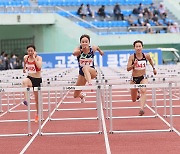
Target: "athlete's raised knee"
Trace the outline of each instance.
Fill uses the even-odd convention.
[[[83,73],[85,70],[88,70],[89,66],[84,66],[82,69]]]
[[[27,86],[28,85],[26,81],[23,81],[22,84],[23,86]]]

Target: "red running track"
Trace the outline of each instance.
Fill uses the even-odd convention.
[[[113,154],[139,154],[143,153],[148,154],[179,154],[180,148],[180,136],[175,132],[164,132],[142,133],[132,133],[110,134],[109,131],[110,130],[109,119],[106,119],[106,110],[104,110],[104,116],[107,132],[107,133],[98,134],[68,135],[53,135],[49,136],[43,135],[42,136],[38,135],[38,124],[34,122],[31,122],[33,136],[9,137],[0,137],[0,149],[1,153],[23,153],[30,154],[34,153],[39,154],[59,153],[66,154],[104,154],[109,152]],[[68,103],[62,103],[59,107],[60,111],[55,111],[52,118],[70,118],[74,117],[78,118],[85,117],[97,117],[97,113],[95,101],[95,93],[89,93],[85,104],[78,103],[79,99],[68,98],[73,95],[70,93],[64,101]],[[85,132],[92,131],[97,131],[99,127],[97,119],[91,120],[71,120],[51,121],[47,121],[48,112],[44,111],[44,126],[42,130],[44,132],[68,132],[81,131]],[[158,117],[156,118],[144,118],[122,119],[113,119],[113,130],[143,130],[150,129],[154,130],[159,129],[168,129],[168,126]],[[7,123],[0,123],[0,134],[9,133],[23,133],[27,132],[27,126],[26,122],[11,122]],[[132,103],[131,101],[127,102],[121,100],[130,100],[129,92],[118,91],[118,96],[113,96],[113,100],[118,100],[113,105],[113,107],[130,107],[139,106],[139,102]],[[135,108],[130,109],[113,109],[113,116],[137,116],[139,109]],[[22,112],[12,113],[10,112],[0,117],[0,120],[7,119],[23,119],[27,117],[27,112]],[[173,123],[176,130],[180,132],[180,117],[173,117]],[[164,117],[164,108],[158,106],[158,114],[168,122],[169,122],[169,117]],[[145,116],[153,115],[153,113],[150,109],[146,107],[145,112]],[[66,110],[74,108],[92,108],[92,110],[75,110],[77,111]],[[176,107],[172,109],[174,114],[180,114],[180,108]],[[27,106],[20,105],[15,108],[17,110],[25,110]],[[156,105],[160,106],[163,105],[163,100],[159,100]],[[173,101],[173,105],[179,105],[179,100]],[[164,96],[158,95],[157,99],[162,99]],[[34,112],[32,112],[30,117],[34,118]],[[55,99],[51,97],[51,102],[55,102]],[[151,103],[150,101],[146,103],[151,107]],[[45,104],[43,109],[47,109],[47,104]],[[3,106],[3,110],[6,111],[6,106]],[[148,99],[151,99],[151,95],[148,95]],[[169,110],[167,107],[167,114],[169,114]],[[43,99],[44,103],[48,99]],[[150,90],[147,94],[151,94]],[[34,109],[34,105],[30,106]],[[52,109],[56,106],[52,105]],[[8,102],[3,101],[4,104]],[[78,102],[76,103],[69,103],[71,102]],[[172,97],[176,99],[176,96]],[[113,94],[117,95],[117,93]]]

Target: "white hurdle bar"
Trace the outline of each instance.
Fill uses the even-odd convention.
[[[41,119],[41,112],[42,107],[41,105],[42,103],[40,101],[41,101],[40,96],[41,98],[41,92],[45,91],[49,91],[54,90],[52,91],[61,90],[79,90],[96,90],[96,96],[97,114],[97,118],[65,118],[53,119],[56,120],[98,120],[99,122],[99,126],[98,131],[94,131],[80,132],[42,132],[42,129],[41,120],[39,120],[39,135],[70,135],[90,134],[98,134],[102,133],[102,128],[101,105],[101,97],[100,99],[101,93],[101,86],[65,86],[61,87],[39,87],[34,89],[38,91],[39,101],[39,117]],[[57,107],[60,107],[58,106],[62,103],[59,103]],[[47,120],[54,120],[51,118],[52,119],[47,118],[49,119]]]
[[[110,89],[110,133],[138,133],[142,132],[140,133],[147,132],[168,132],[173,131],[174,128],[173,128],[172,109],[172,83],[166,83],[162,84],[137,84],[121,85],[109,85]],[[149,116],[139,116],[123,117],[113,117],[112,112],[112,89],[123,89],[125,88],[130,88],[128,89],[139,88],[169,88],[170,92],[170,123],[170,127],[169,129],[153,130],[136,130],[122,131],[118,130],[118,131],[113,130],[113,119],[122,118],[145,118]],[[155,114],[157,117],[157,110],[155,110]],[[155,102],[155,108],[156,106],[156,100]],[[155,93],[152,94],[155,95]],[[156,97],[153,98],[156,99]]]
[[[27,117],[27,120],[0,120],[0,122],[4,123],[9,122],[19,122],[26,121],[27,123],[28,131],[27,133],[11,134],[0,134],[0,137],[4,137],[17,136],[28,136],[32,135],[31,126],[31,122],[30,118],[31,120],[30,111],[30,106],[31,105],[28,105]],[[29,104],[31,104],[30,103],[30,91],[32,91],[32,89],[28,88],[1,88],[0,91],[0,93],[7,92],[27,92],[27,100],[28,104]],[[5,115],[5,113],[2,114]]]

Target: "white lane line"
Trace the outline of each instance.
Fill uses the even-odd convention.
[[[106,149],[107,154],[111,154],[110,145],[109,146],[109,141],[107,133],[106,125],[103,111],[102,102],[100,106],[101,106],[101,114],[102,120],[103,130],[105,143]]]
[[[22,150],[20,153],[20,154],[24,154],[25,152],[29,147],[37,136],[39,132],[39,130],[36,131],[36,132],[26,145]],[[57,108],[54,109],[51,113],[51,115],[55,112],[58,107],[60,106],[64,99],[67,95],[69,92],[70,91],[68,91],[61,100],[58,105]],[[42,129],[49,120],[49,118],[47,118],[42,125],[41,128]]]
[[[165,120],[162,116],[157,113],[157,116],[169,127],[170,127],[170,123]],[[177,133],[178,135],[179,136],[180,136],[180,132],[178,130],[173,127],[172,126],[173,131]],[[146,104],[147,108],[148,107],[154,114],[155,112],[150,106]]]
[[[13,107],[8,111],[5,112],[0,115],[0,117],[4,116],[5,114],[10,113],[8,112],[14,109],[23,103],[20,103],[18,104]]]

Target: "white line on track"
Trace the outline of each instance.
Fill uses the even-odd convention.
[[[169,128],[170,126],[169,122],[168,122],[161,116],[157,113],[157,115]],[[178,135],[179,136],[180,136],[180,132],[178,130],[173,127],[172,126],[173,131],[177,133]],[[147,108],[148,107],[154,114],[155,112],[150,106],[146,104]]]
[[[20,154],[24,154],[25,152],[29,147],[37,136],[39,132],[39,130],[36,131],[36,132],[26,145],[22,150],[20,153]],[[63,101],[65,97],[66,97],[69,92],[70,91],[68,91],[61,100],[58,105],[51,113],[51,116],[53,114]],[[42,129],[48,121],[50,119],[48,118],[47,118],[42,125],[41,128]]]
[[[6,114],[10,112],[9,111],[10,111],[22,104],[23,103],[20,103],[16,105],[10,109],[10,110],[5,112],[0,115],[0,117],[1,117]]]
[[[110,146],[109,143],[107,131],[106,127],[106,123],[105,122],[103,110],[102,103],[101,104],[101,112],[102,122],[104,137],[106,149],[107,154],[111,154]]]

